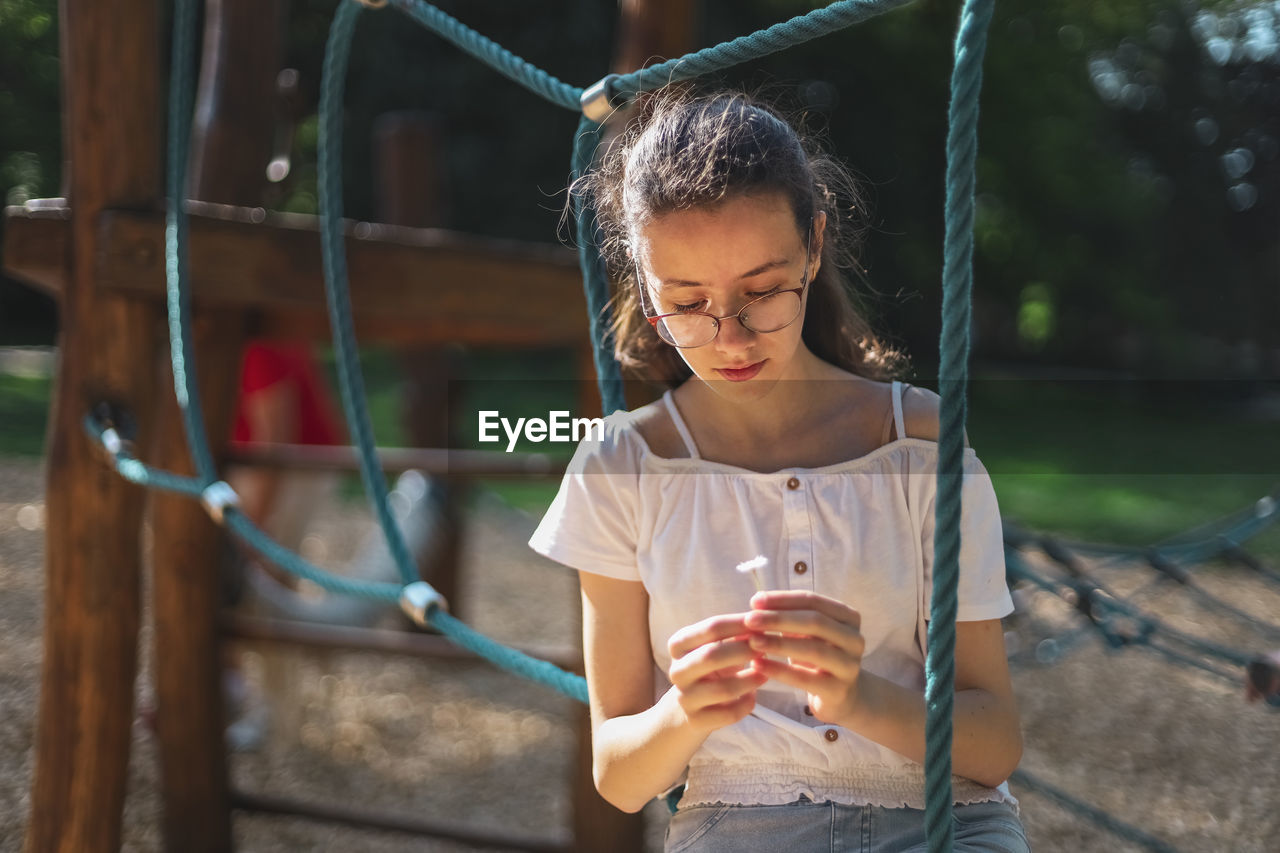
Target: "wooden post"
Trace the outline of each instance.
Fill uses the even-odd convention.
[[[64,100],[64,152],[69,164],[65,186],[73,208],[59,332],[60,361],[47,440],[47,511],[44,651],[31,815],[24,846],[29,853],[116,851],[120,846],[131,731],[139,617],[140,532],[145,493],[110,471],[84,433],[81,420],[99,401],[111,401],[145,427],[151,414],[154,384],[151,370],[158,316],[153,304],[106,294],[97,289],[99,212],[108,207],[154,208],[160,195],[159,44],[157,5],[153,0],[124,0],[110,5],[84,0],[62,0],[59,11]]]
[[[616,73],[629,73],[655,62],[680,56],[693,49],[693,36],[695,21],[696,3],[691,0],[619,0],[620,17],[613,68]]]
[[[445,140],[436,120],[423,111],[399,111],[380,115],[374,126],[375,174],[378,219],[385,224],[415,227],[444,227],[449,219],[443,191],[447,171],[444,166]],[[436,342],[404,349],[398,357],[406,376],[403,420],[411,446],[423,448],[448,448],[456,446],[450,416],[458,399],[457,358],[452,350]],[[459,477],[445,478],[446,495],[441,528],[428,553],[416,555],[421,576],[444,596],[455,616],[463,614],[459,580],[462,540],[460,501],[465,484]]]
[[[231,850],[232,846],[218,617],[221,604],[220,562],[225,536],[196,501],[157,493],[152,499],[153,552],[154,656],[165,849],[195,853]],[[282,0],[209,0],[206,11],[204,46],[193,128],[189,194],[194,199],[229,204],[255,205],[261,201],[274,135],[275,90],[285,18]],[[245,325],[243,311],[199,311],[193,329],[197,359],[199,389],[210,443],[217,459],[225,445],[235,405]],[[166,469],[192,474],[193,469],[169,370],[163,371],[167,387],[159,409],[153,458]]]

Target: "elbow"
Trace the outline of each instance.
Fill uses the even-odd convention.
[[[596,790],[605,801],[615,808],[625,813],[632,814],[640,812],[649,800],[639,798],[633,793],[621,790],[621,786],[611,783],[603,768],[596,765],[593,769],[593,779]]]
[[[1007,781],[1019,764],[1023,753],[1023,741],[1020,730],[1015,725],[1012,735],[1000,750],[993,751],[991,763],[980,773],[974,776],[974,781],[985,786],[994,788]]]

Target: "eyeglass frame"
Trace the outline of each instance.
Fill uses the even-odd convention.
[[[636,274],[636,281],[641,297],[641,307],[646,319],[662,341],[671,346],[683,349],[691,349],[709,345],[715,341],[721,329],[721,321],[732,318],[737,320],[741,326],[754,334],[770,334],[789,327],[799,318],[803,310],[803,293],[811,282],[809,271],[812,263],[811,242],[814,228],[812,219],[806,234],[806,261],[800,287],[777,291],[754,298],[745,304],[736,312],[727,315],[717,316],[705,311],[670,312],[652,317],[646,307],[647,301],[644,276],[640,269],[638,256],[633,258]],[[796,293],[802,301],[801,308],[793,318],[784,325],[768,331],[758,331],[745,324],[741,318],[742,313],[756,303],[784,293]],[[687,317],[698,315],[710,317],[715,323],[715,332],[709,340],[701,344],[689,345],[680,345],[667,340],[658,331],[658,323],[665,318],[675,316]]]

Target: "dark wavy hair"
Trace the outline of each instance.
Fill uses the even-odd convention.
[[[804,234],[819,211],[827,213],[821,265],[811,284],[802,333],[806,345],[819,358],[858,375],[881,381],[907,373],[908,357],[876,336],[857,304],[846,272],[857,269],[865,221],[855,182],[843,165],[802,136],[775,110],[739,92],[696,94],[686,87],[672,86],[644,98],[636,115],[597,165],[570,189],[583,195],[596,212],[603,235],[601,249],[616,288],[611,304],[615,355],[628,373],[674,388],[692,374],[675,348],[662,341],[645,318],[638,296],[635,269],[630,256],[633,232],[647,222],[675,211],[716,206],[736,197],[780,193],[791,205],[799,231]]]

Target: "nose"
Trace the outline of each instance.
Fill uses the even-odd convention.
[[[720,319],[718,335],[715,340],[717,347],[723,350],[741,349],[752,344],[756,334],[744,326],[738,316],[731,316]]]

